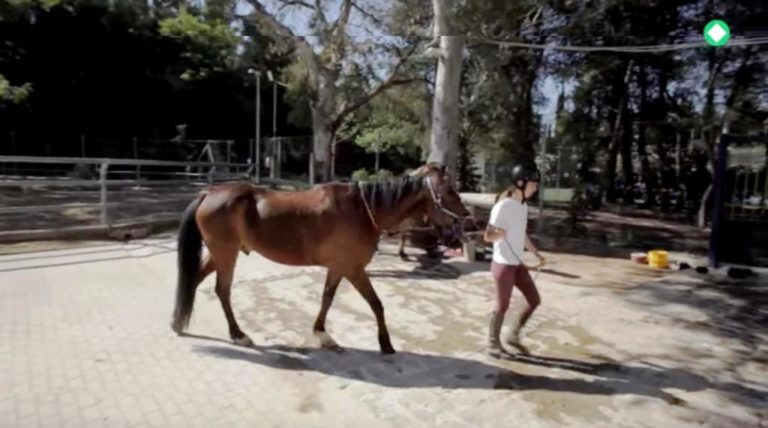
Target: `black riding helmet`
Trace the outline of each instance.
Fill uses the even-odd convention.
[[[513,186],[523,191],[523,203],[526,202],[524,191],[528,182],[540,182],[540,174],[536,168],[519,164],[513,167],[511,175]]]

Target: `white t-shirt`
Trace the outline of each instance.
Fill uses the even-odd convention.
[[[524,254],[526,232],[528,217],[528,205],[511,198],[504,198],[495,204],[491,211],[489,223],[492,226],[506,231],[506,239],[502,238],[494,242],[493,247],[493,261],[497,263],[511,265],[521,265]]]

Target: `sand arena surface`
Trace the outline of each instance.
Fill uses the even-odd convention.
[[[365,302],[348,283],[342,282],[328,317],[327,330],[346,352],[320,351],[310,329],[319,308],[324,270],[279,266],[254,254],[240,257],[231,299],[242,329],[256,342],[252,349],[232,345],[211,276],[201,285],[188,337],[177,337],[169,327],[176,277],[174,240],[169,238],[120,243],[96,243],[46,250],[32,246],[0,259],[0,427],[53,426],[273,426],[278,427],[377,426],[427,426],[470,427],[522,426],[759,427],[768,421],[768,295],[766,275],[749,282],[731,282],[718,272],[704,277],[695,273],[656,272],[621,259],[547,253],[555,262],[537,278],[543,303],[523,333],[531,355],[502,363],[484,355],[486,324],[493,297],[487,264],[449,260],[440,265],[398,259],[395,246],[384,244],[368,271],[383,303],[396,354],[391,361],[379,356],[374,317]]]

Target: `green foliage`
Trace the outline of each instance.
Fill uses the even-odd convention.
[[[51,144],[50,153],[78,154],[82,133],[89,137],[89,152],[131,156],[131,138],[148,139],[172,138],[178,124],[189,123],[189,138],[232,138],[242,140],[253,137],[254,82],[245,69],[254,66],[278,72],[284,66],[286,51],[273,50],[274,39],[234,15],[235,0],[210,0],[202,3],[179,0],[155,0],[151,2],[128,0],[92,0],[24,1],[0,1],[0,141],[4,147],[12,132],[18,146],[27,154],[46,154],[45,144]],[[287,126],[284,117],[278,117],[278,127],[285,133],[307,133]],[[272,115],[272,102],[264,102],[261,110],[265,118]],[[234,150],[240,160],[249,150],[243,143]],[[268,101],[272,88],[262,80],[263,98]],[[115,143],[98,145],[90,142],[99,137],[111,139]],[[288,111],[279,98],[278,111]]]
[[[186,68],[180,76],[185,80],[199,80],[216,73],[232,69],[236,63],[236,49],[238,42],[238,38],[226,21],[215,19],[208,21],[202,16],[192,14],[185,8],[175,17],[164,19],[159,22],[159,32],[163,36],[177,40],[186,48],[181,56],[186,60]]]
[[[380,169],[377,173],[372,173],[365,168],[356,170],[352,173],[351,178],[354,181],[368,181],[385,180],[393,178],[394,174],[390,171],[385,169]]]
[[[428,137],[427,119],[421,112],[430,110],[425,96],[417,85],[411,85],[391,90],[388,94],[374,99],[368,107],[359,113],[353,121],[354,127],[355,143],[370,152],[375,152],[378,148],[381,152],[394,151],[404,154],[413,154],[418,152],[423,145],[423,141]]]
[[[31,83],[26,83],[20,86],[13,86],[4,76],[0,75],[0,105],[4,102],[15,104],[21,104],[29,97],[33,89]]]
[[[306,125],[312,123],[310,104],[315,98],[317,89],[314,85],[313,75],[307,58],[297,57],[283,69],[283,79],[288,85],[287,91],[285,95],[285,100],[293,107],[290,111],[288,117],[289,122],[298,126]]]
[[[2,0],[0,3],[0,25],[12,22],[18,19],[22,19],[29,16],[30,11],[38,9],[47,11],[59,4],[63,0]],[[4,48],[8,48],[7,44]]]
[[[480,177],[472,161],[472,151],[470,147],[469,141],[464,134],[459,139],[459,151],[457,172],[459,181],[459,190],[463,192],[475,192],[479,191]]]
[[[351,178],[354,181],[360,181],[358,182],[366,181],[370,181],[371,177],[371,176],[370,172],[366,169],[359,169],[357,170],[356,170],[352,173]]]

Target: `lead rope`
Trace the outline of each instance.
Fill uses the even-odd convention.
[[[380,230],[374,218],[371,210],[362,187],[362,183],[358,183],[358,186],[363,204],[365,208],[370,220],[372,224],[376,230]]]
[[[441,199],[434,190],[432,182],[429,177],[425,177],[426,182],[432,198],[433,202],[438,210],[451,217],[455,219],[461,221],[462,217],[449,210],[442,205]]]
[[[541,260],[536,266],[532,267],[527,266],[514,250],[512,246],[507,239],[506,234],[502,237],[510,250],[520,263],[523,266],[530,270],[535,268],[536,272],[532,279],[535,281],[538,277],[541,272],[541,268],[547,263]]]

